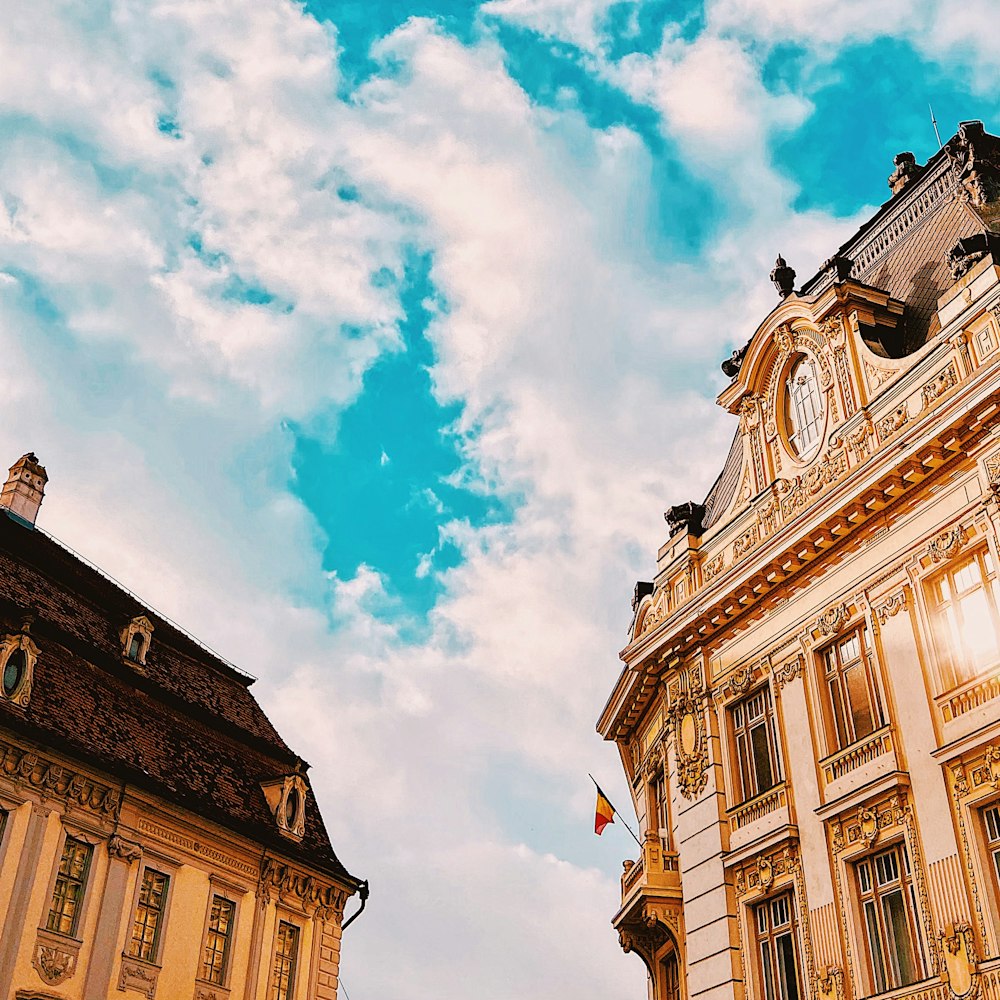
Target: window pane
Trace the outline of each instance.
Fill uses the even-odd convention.
[[[91,848],[88,844],[68,836],[65,842],[53,891],[53,897],[46,923],[47,929],[61,934],[72,935],[76,932],[77,922],[88,870],[91,853]]]
[[[894,986],[906,986],[917,981],[918,975],[903,894],[900,889],[882,896],[881,900],[891,961],[896,975]]]
[[[235,904],[231,901],[216,895],[213,899],[205,945],[204,959],[202,969],[202,978],[215,984],[223,984],[225,976],[233,917],[235,912]]]
[[[778,961],[778,971],[782,1000],[798,1000],[799,996],[797,972],[797,964],[795,960],[795,950],[792,935],[788,933],[776,938],[776,946]]]
[[[148,868],[144,872],[128,953],[133,957],[148,961],[155,961],[161,920],[165,902],[168,876]]]
[[[863,662],[859,661],[843,673],[851,715],[854,739],[859,740],[867,736],[877,728],[871,704],[867,677]]]
[[[885,992],[887,988],[885,969],[875,907],[873,902],[869,901],[864,904],[864,912],[869,944],[869,951],[872,961],[876,992]]]
[[[760,943],[761,959],[761,966],[764,989],[765,1000],[780,1000],[775,991],[774,973],[773,972],[770,941],[765,940]]]
[[[978,587],[975,591],[962,597],[959,601],[963,635],[972,666],[979,667],[991,664],[997,658],[997,639],[985,591]]]
[[[751,731],[751,738],[753,751],[754,775],[756,786],[753,793],[758,794],[772,787],[774,785],[767,726],[762,723],[755,726]]]

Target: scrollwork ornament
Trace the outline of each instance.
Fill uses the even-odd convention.
[[[39,943],[36,947],[32,963],[41,978],[49,985],[57,985],[72,977],[76,969],[77,955],[57,946]]]
[[[968,540],[968,535],[963,526],[957,525],[952,528],[941,532],[930,542],[927,553],[932,562],[936,563],[948,560],[959,553]]]
[[[849,609],[846,603],[842,603],[826,610],[819,618],[816,623],[816,629],[824,635],[834,635],[840,632],[849,619]]]
[[[786,685],[800,676],[802,672],[803,662],[801,656],[797,656],[777,667],[773,672],[774,677],[779,689],[783,689]]]

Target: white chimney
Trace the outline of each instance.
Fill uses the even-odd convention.
[[[40,465],[34,453],[26,453],[9,469],[9,476],[0,493],[0,505],[31,526],[35,523],[44,495],[44,490],[48,479],[45,468]]]

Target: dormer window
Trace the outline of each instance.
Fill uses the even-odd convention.
[[[145,666],[152,635],[153,625],[146,616],[137,616],[122,630],[121,637],[123,657],[128,661],[140,667]]]
[[[269,807],[275,819],[279,832],[290,839],[301,840],[305,831],[305,807],[307,786],[300,773],[294,773],[261,783]]]
[[[824,419],[824,406],[815,364],[811,359],[800,354],[792,363],[786,384],[785,401],[785,417],[787,438],[794,454],[800,458],[808,457],[818,446]]]
[[[0,645],[0,698],[25,707],[30,699],[33,679],[33,670],[38,650],[28,635],[21,633],[16,635],[7,636]]]

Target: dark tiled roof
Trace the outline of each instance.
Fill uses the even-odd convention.
[[[53,747],[170,800],[277,851],[350,882],[354,881],[335,855],[312,793],[307,795],[305,837],[299,845],[279,835],[259,782],[293,772],[302,763],[281,739],[249,691],[249,679],[216,658],[43,533],[23,526],[0,512],[0,631],[18,631],[26,614],[34,615],[30,633],[39,650],[30,704],[23,711],[0,699],[0,724],[44,745]],[[122,660],[119,633],[131,618],[143,613],[155,627],[145,677]]]
[[[743,449],[742,434],[737,430],[722,471],[710,490],[704,502],[705,512],[702,522],[703,529],[708,529],[718,522],[730,505],[738,487],[739,475],[742,467]]]

